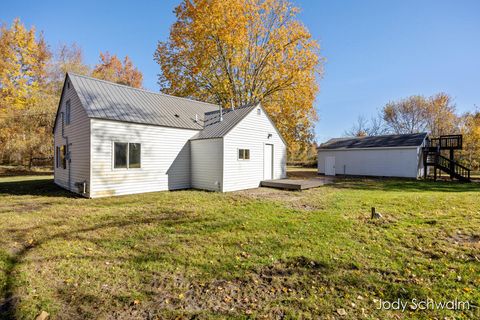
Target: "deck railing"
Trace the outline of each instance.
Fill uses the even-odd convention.
[[[471,170],[468,168],[437,153],[433,153],[426,151],[424,157],[425,155],[425,165],[432,165],[451,175],[460,180],[466,181],[470,181],[471,177]]]
[[[440,147],[440,149],[455,149],[459,150],[462,149],[463,139],[462,140],[462,135],[444,135],[439,137],[430,139],[427,144],[427,147],[433,148],[434,147]]]

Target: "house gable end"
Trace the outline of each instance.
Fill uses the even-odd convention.
[[[261,104],[262,103],[258,103],[255,108],[252,108],[248,113],[244,115],[244,117],[228,130],[224,135],[224,137],[226,136],[242,123],[248,116],[248,115],[252,113],[253,110],[257,110],[257,106],[261,109],[263,113],[266,117],[270,124],[278,135],[286,147],[288,145],[287,144],[283,136],[278,129],[266,111]]]
[[[70,90],[74,90],[75,95],[79,100],[82,106],[83,111],[85,116],[89,117],[87,111],[84,106],[84,102],[80,97],[73,83],[70,79],[68,73],[67,73],[64,81],[60,97],[59,104],[58,104],[54,122],[52,129],[52,133],[55,134],[55,132],[57,125],[58,120],[61,113],[62,106],[66,91],[67,83],[68,80],[70,84]]]

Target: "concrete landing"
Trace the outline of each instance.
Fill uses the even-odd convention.
[[[261,187],[268,187],[281,189],[294,190],[303,190],[307,189],[314,188],[333,182],[333,179],[326,177],[320,177],[316,178],[302,180],[298,179],[287,179],[265,180],[261,182]]]

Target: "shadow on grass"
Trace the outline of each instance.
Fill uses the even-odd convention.
[[[399,179],[392,179],[352,178],[347,178],[343,179],[337,179],[335,183],[330,185],[332,188],[366,190],[377,191],[394,191],[396,192],[400,191],[409,192],[480,192],[480,183],[476,183],[474,182],[470,183],[443,181],[436,181],[438,182],[421,180]]]
[[[170,210],[166,210],[158,213],[153,216],[144,218],[128,216],[123,219],[117,219],[114,217],[110,220],[91,225],[51,234],[47,232],[41,232],[38,234],[45,234],[45,237],[37,239],[34,242],[28,241],[32,229],[10,229],[9,231],[18,242],[24,244],[21,248],[8,255],[6,259],[5,282],[4,287],[0,293],[0,319],[16,319],[18,316],[17,307],[19,300],[15,295],[16,284],[15,282],[18,268],[25,262],[25,259],[32,251],[50,241],[55,240],[89,239],[95,242],[91,237],[86,237],[85,233],[98,231],[113,228],[125,228],[132,225],[150,225],[153,223],[160,223],[173,226],[178,224],[191,223],[196,223],[201,220],[205,220],[205,217],[192,217],[186,212],[179,212]],[[157,261],[161,258],[146,251],[140,259],[145,262],[152,261]],[[36,230],[43,229],[48,230],[53,224],[49,224],[34,228]],[[135,262],[138,256],[133,256],[130,260]],[[103,257],[92,257],[97,261]],[[59,259],[62,257],[53,258],[52,260]],[[51,262],[52,258],[48,258]]]
[[[69,198],[79,197],[79,196],[60,187],[54,184],[53,179],[38,178],[34,180],[24,180],[16,181],[0,182],[0,196],[3,195],[21,196],[24,195],[41,196],[52,197],[71,197]]]

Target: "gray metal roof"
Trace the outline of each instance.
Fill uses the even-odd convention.
[[[345,149],[359,148],[400,147],[421,146],[427,136],[427,133],[415,133],[413,134],[383,135],[384,136],[372,136],[349,138],[334,138],[322,144],[317,148],[320,150]]]
[[[204,129],[195,135],[191,140],[206,139],[219,138],[224,136],[249,113],[259,105],[257,104],[251,104],[232,109],[222,109],[223,119],[224,120],[220,121],[220,114],[219,110],[214,111],[205,113],[205,120]]]
[[[128,122],[201,130],[203,129],[204,113],[220,109],[217,105],[169,95],[157,93],[118,84],[81,75],[69,73],[68,76],[82,103],[87,113],[88,117],[95,118]],[[198,122],[195,122],[195,115],[198,115]]]

